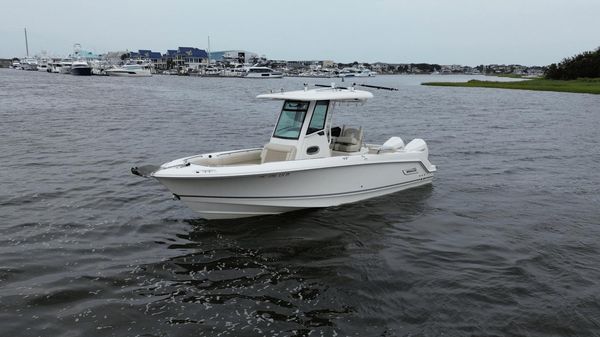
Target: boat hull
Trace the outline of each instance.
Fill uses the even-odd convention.
[[[431,183],[434,175],[420,161],[389,161],[391,162],[365,163],[300,170],[289,170],[271,171],[266,174],[209,178],[188,178],[154,176],[189,207],[207,219],[229,219],[282,213],[307,208],[319,208],[351,203],[380,196]]]
[[[91,67],[82,67],[80,68],[71,68],[70,70],[70,74],[80,76],[92,76]]]
[[[117,70],[119,71],[111,70],[106,70],[105,73],[110,76],[132,77],[151,77],[152,75],[150,71],[137,72],[131,71],[125,71]]]
[[[38,66],[36,65],[38,64],[21,64],[21,68],[24,70],[31,71],[37,71]]]
[[[283,74],[281,73],[273,73],[275,74],[269,73],[250,73],[244,76],[246,78],[256,79],[261,78],[261,79],[278,78],[283,78]]]

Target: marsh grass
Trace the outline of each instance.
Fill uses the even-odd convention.
[[[600,94],[600,78],[583,78],[581,79],[563,81],[565,80],[558,80],[536,79],[520,81],[506,82],[471,80],[467,82],[430,82],[422,83],[422,85],[435,86],[468,87],[490,88],[528,90],[564,92],[580,93]]]

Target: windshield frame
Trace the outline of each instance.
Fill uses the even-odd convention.
[[[283,104],[282,109],[279,115],[278,120],[273,132],[272,137],[276,138],[293,140],[297,140],[300,138],[308,110],[311,105],[311,101],[285,100]],[[296,116],[294,116],[293,120],[296,124],[292,127],[298,127],[297,135],[293,136],[287,136],[282,134],[283,129],[279,129],[281,122],[285,119],[283,119],[285,114],[286,118],[288,114],[296,114],[298,113],[302,113],[301,121],[297,120]],[[295,104],[302,105],[304,108],[294,108],[289,104]]]
[[[311,134],[316,133],[320,131],[325,130],[327,124],[327,120],[329,111],[330,100],[317,100],[319,101],[315,101],[311,116],[306,133],[307,136]],[[325,110],[324,112],[322,125],[318,128],[311,128],[312,123],[313,125],[313,121],[315,118],[315,113],[318,106],[325,106]]]

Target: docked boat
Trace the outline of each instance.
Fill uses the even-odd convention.
[[[364,68],[344,68],[339,72],[338,77],[372,77],[377,75],[377,73],[368,69]]]
[[[284,77],[282,72],[276,71],[268,67],[258,66],[254,66],[246,68],[245,73],[242,75],[247,78],[280,78]]]
[[[73,61],[71,59],[67,58],[66,59],[62,59],[59,63],[59,67],[57,67],[57,68],[61,74],[70,74]]]
[[[60,73],[61,68],[62,66],[60,62],[61,61],[52,61],[48,64],[49,68],[49,72],[54,73]]]
[[[23,70],[36,71],[38,67],[38,63],[37,59],[28,57],[24,59],[23,58],[20,62],[20,65]]]
[[[75,60],[71,65],[70,73],[73,75],[82,76],[90,76],[92,73],[92,68],[89,64],[88,62],[81,60]]]
[[[105,69],[105,73],[110,76],[136,77],[147,77],[152,76],[150,64],[127,64],[120,67]]]
[[[168,162],[159,167],[132,167],[133,174],[154,177],[171,191],[174,195],[202,217],[208,219],[223,219],[275,214],[306,208],[316,208],[334,206],[368,199],[431,183],[437,167],[428,161],[428,146],[423,139],[415,139],[405,145],[400,137],[392,137],[381,145],[363,143],[364,133],[362,127],[332,127],[332,115],[334,110],[345,103],[361,103],[373,97],[370,92],[348,88],[337,88],[333,86],[326,88],[264,94],[257,98],[283,101],[283,105],[270,140],[264,147],[195,155]]]

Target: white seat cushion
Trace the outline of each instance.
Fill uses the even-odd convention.
[[[295,155],[296,149],[294,146],[278,144],[268,143],[264,147],[261,153],[261,163],[292,160],[295,159]]]

